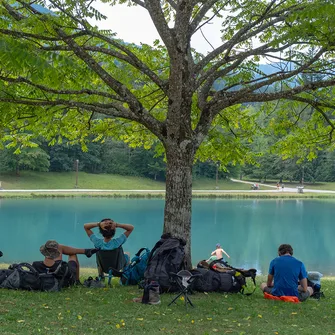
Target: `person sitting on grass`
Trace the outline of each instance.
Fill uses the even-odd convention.
[[[93,243],[96,248],[103,250],[112,250],[116,249],[125,243],[127,239],[132,232],[134,228],[134,226],[130,224],[123,224],[117,223],[113,220],[109,218],[105,218],[99,222],[92,223],[88,223],[84,224],[84,228],[88,236]],[[116,228],[120,228],[125,230],[119,237],[115,238],[114,237],[116,230]],[[99,237],[91,230],[96,227],[99,228],[99,231],[103,238]]]
[[[298,297],[299,301],[304,301],[313,294],[313,288],[307,286],[307,273],[304,264],[300,261],[293,257],[293,249],[291,245],[287,244],[281,244],[278,249],[278,253],[279,257],[277,257],[271,261],[268,274],[267,283],[261,283],[261,289],[262,291],[277,297],[284,296],[293,296]]]
[[[215,260],[222,259],[223,259],[223,254],[225,254],[229,259],[230,257],[226,251],[222,249],[219,243],[217,244],[216,245],[216,249],[211,253],[211,257],[205,262],[210,263]]]
[[[68,255],[68,263],[67,261],[69,271],[64,280],[63,286],[66,287],[76,284],[80,284],[79,275],[79,263],[77,255],[80,254],[85,254],[89,258],[94,254],[100,249],[81,249],[63,245],[54,240],[49,240],[40,247],[40,252],[46,258],[42,261],[36,261],[31,264],[39,273],[52,273],[56,271],[62,261],[62,255]]]

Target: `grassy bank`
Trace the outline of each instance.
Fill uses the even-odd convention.
[[[142,292],[136,286],[126,287],[120,287],[116,281],[112,288],[98,289],[91,289],[80,287],[65,289],[59,293],[42,293],[19,291],[1,290],[0,321],[1,333],[5,335],[14,334],[101,334],[105,333],[120,334],[217,334],[281,334],[327,335],[335,333],[335,321],[333,316],[335,307],[335,302],[333,298],[335,291],[335,281],[328,278],[322,280],[322,287],[326,297],[319,301],[311,299],[304,303],[296,304],[265,300],[258,288],[254,294],[249,297],[238,294],[210,293],[196,293],[191,296],[192,301],[196,307],[186,309],[182,300],[178,300],[176,305],[167,306],[175,295],[171,294],[161,294],[161,304],[156,306],[138,304],[132,302],[132,298],[141,296]],[[265,279],[258,277],[257,284]]]
[[[74,197],[97,197],[120,198],[157,198],[162,199],[166,196],[164,192],[153,192],[148,190],[148,192],[143,191],[135,192],[126,191],[124,192],[83,192],[18,192],[12,193],[10,192],[0,193],[0,198],[51,198]],[[193,192],[193,198],[220,199],[322,199],[335,198],[335,194],[309,193],[303,194],[279,192],[281,193],[260,193],[256,192],[254,193],[236,192],[218,193],[207,191],[209,192]]]
[[[88,174],[80,171],[78,178],[78,189],[74,189],[75,183],[75,173],[58,173],[23,171],[20,177],[10,174],[0,174],[1,185],[4,190],[65,190],[63,191],[56,191],[12,192],[0,192],[0,198],[11,198],[64,197],[105,197],[118,198],[122,197],[131,198],[138,198],[142,197],[153,198],[164,198],[165,194],[165,183],[146,178],[126,176],[99,174]],[[267,199],[283,199],[330,198],[334,198],[335,194],[306,193],[302,194],[286,192],[263,192],[268,189],[273,191],[275,189],[262,186],[262,191],[250,192],[250,184],[235,182],[228,180],[219,180],[216,189],[216,181],[208,178],[202,178],[193,180],[193,198],[237,198],[246,199],[250,198]],[[335,183],[319,184],[314,185],[315,188],[335,190]],[[286,183],[287,187],[296,187],[296,184],[292,184]],[[312,189],[311,184],[305,186]],[[80,191],[85,189],[85,193]],[[101,190],[100,192],[92,190]]]
[[[30,189],[74,189],[76,184],[76,176],[74,172],[65,172],[61,173],[49,172],[44,172],[22,171],[19,177],[12,174],[0,174],[0,180],[2,184],[2,188],[7,190]],[[101,174],[90,174],[83,172],[79,172],[78,177],[78,189],[121,190],[165,190],[165,183],[147,178],[128,176]],[[218,180],[218,188],[221,190],[250,190],[250,185],[242,183],[236,183],[229,180]],[[193,188],[203,190],[215,190],[216,186],[216,180],[207,178],[202,178],[193,180]]]

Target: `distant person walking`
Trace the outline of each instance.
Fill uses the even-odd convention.
[[[282,191],[284,191],[284,186],[285,188],[284,183],[282,183],[281,188],[282,186]]]
[[[278,181],[277,186],[277,190],[281,189],[280,188],[280,185]]]

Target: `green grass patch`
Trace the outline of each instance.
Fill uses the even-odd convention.
[[[0,192],[0,198],[12,198],[61,197],[105,197],[118,198],[122,197],[131,198],[164,198],[165,194],[165,183],[146,178],[127,176],[100,174],[90,174],[82,172],[79,173],[78,190],[82,189],[89,190],[84,192],[79,192],[74,189],[75,183],[75,172],[63,173],[41,172],[23,171],[20,177],[10,174],[1,174],[0,179],[2,186],[5,190],[56,190],[63,189],[68,191],[62,192],[40,192],[36,191],[32,192],[12,193]],[[208,178],[198,178],[193,181],[193,198],[239,198],[244,199],[253,198],[266,199],[281,198],[285,199],[298,198],[304,199],[309,198],[334,198],[335,194],[306,193],[302,194],[283,192],[271,192],[267,193],[263,190],[274,190],[271,187],[261,186],[262,192],[244,192],[250,190],[251,185],[245,183],[235,182],[225,179],[219,180],[216,186],[216,180]],[[335,183],[326,183],[322,184],[313,184],[314,189],[335,189]],[[120,190],[118,191],[90,192],[89,189],[108,190]],[[288,187],[296,187],[296,184],[284,183]],[[313,188],[309,185],[305,184],[305,188]],[[231,190],[231,193],[224,193]]]
[[[1,174],[0,179],[2,182],[2,188],[7,189],[74,189],[76,181],[75,182],[76,177],[74,172],[64,172],[60,173],[52,172],[42,172],[22,171],[19,177],[12,174]],[[116,190],[139,189],[143,190],[150,189],[156,190],[165,189],[165,183],[152,180],[148,178],[103,174],[90,174],[83,172],[79,172],[78,177],[78,188],[85,189],[111,189]]]
[[[16,190],[20,189],[24,190],[35,189],[66,189],[70,190],[75,188],[75,172],[64,172],[60,173],[52,172],[44,172],[22,171],[20,176],[16,176],[12,174],[0,174],[0,179],[3,189],[9,190],[11,189]],[[101,174],[91,174],[83,172],[79,172],[78,177],[78,189],[85,189],[118,190],[165,190],[165,183],[147,178],[128,176]],[[238,183],[226,179],[219,180],[217,185],[215,179],[205,178],[193,180],[193,189],[206,190],[215,190],[218,185],[218,190],[250,190],[250,184]]]
[[[16,176],[8,173],[0,174],[0,180],[2,183],[2,188],[9,190],[11,189],[16,190],[21,189],[25,190],[34,189],[68,189],[70,190],[75,188],[75,172],[64,172],[60,173],[52,172],[44,172],[22,171],[20,176]],[[78,189],[125,190],[165,190],[165,183],[147,178],[130,176],[126,176],[106,174],[91,174],[83,172],[79,172],[78,177]],[[238,183],[226,179],[219,180],[217,185],[219,190],[250,190],[251,184]],[[216,190],[216,179],[204,178],[193,180],[193,189],[206,190]]]
[[[321,335],[334,334],[335,322],[333,315],[335,303],[332,297],[335,291],[335,281],[329,278],[322,279],[322,288],[326,297],[319,301],[311,299],[303,303],[297,304],[265,300],[259,288],[252,296],[244,296],[240,294],[208,293],[196,293],[190,296],[196,308],[189,307],[186,309],[182,300],[178,300],[176,305],[167,306],[175,294],[161,294],[161,304],[156,306],[145,305],[132,302],[132,298],[141,296],[143,292],[135,286],[122,287],[115,281],[112,288],[91,289],[83,287],[77,287],[66,289],[58,293],[29,292],[23,291],[1,290],[0,325],[2,334],[99,334],[107,333],[118,334],[220,334],[288,334]],[[258,277],[257,285],[266,278]],[[90,274],[92,269],[84,270],[86,275]]]

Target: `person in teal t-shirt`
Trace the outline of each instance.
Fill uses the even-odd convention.
[[[88,236],[93,243],[96,248],[100,248],[102,250],[113,250],[119,247],[126,242],[127,239],[133,230],[135,226],[128,224],[120,224],[111,219],[107,218],[102,220],[99,222],[92,223],[88,223],[84,224],[84,228]],[[126,230],[118,238],[114,238],[116,228],[120,228]],[[104,237],[95,236],[97,235],[91,229],[98,226],[100,234]]]
[[[313,294],[313,289],[307,286],[307,272],[303,263],[295,258],[293,256],[293,248],[288,244],[281,244],[278,249],[278,254],[279,256],[271,261],[268,274],[267,283],[262,283],[261,286],[262,291],[276,296],[296,296],[301,301],[303,301]]]

